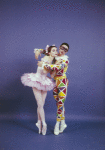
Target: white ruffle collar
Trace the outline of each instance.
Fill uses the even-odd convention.
[[[69,57],[66,55],[62,56],[58,56],[54,58],[57,60],[62,59],[64,60],[68,60]]]

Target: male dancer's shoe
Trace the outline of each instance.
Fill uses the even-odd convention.
[[[61,124],[59,133],[62,133],[65,129],[67,126],[66,124]]]

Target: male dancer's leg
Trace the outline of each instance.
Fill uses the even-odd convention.
[[[61,124],[60,133],[64,131],[63,130],[68,126],[65,124],[65,112],[64,103],[66,98],[67,92],[67,79],[65,78],[66,79],[61,79],[56,81],[56,86],[53,91],[53,95],[55,100],[56,100],[57,110],[57,120],[54,131],[56,131],[54,134],[58,135],[59,133],[58,128],[59,130],[59,124],[61,120]]]
[[[53,93],[54,99],[56,100],[57,110],[57,121],[60,121],[65,119],[65,111],[64,104],[67,94],[67,78],[63,79],[61,79],[56,81],[57,86],[54,88]]]

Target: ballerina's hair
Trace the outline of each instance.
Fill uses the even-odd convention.
[[[55,47],[56,49],[56,46],[50,46],[48,47],[48,51],[47,53],[45,49],[43,52],[43,54],[44,54],[48,56],[49,56],[49,52],[50,53],[52,48]]]

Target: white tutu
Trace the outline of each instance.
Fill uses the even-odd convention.
[[[52,90],[54,88],[55,84],[48,76],[47,78],[47,73],[44,73],[42,68],[40,67],[38,67],[37,72],[38,73],[27,73],[23,74],[22,78],[21,76],[21,82],[25,85],[23,86],[35,87],[39,90],[48,91]]]

